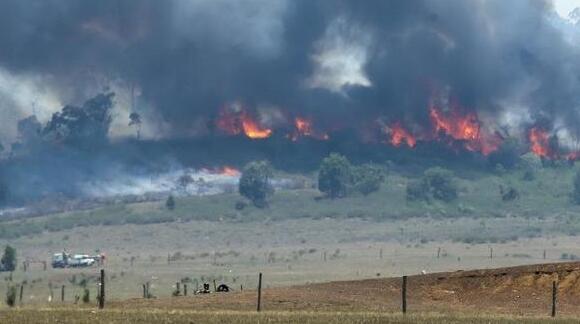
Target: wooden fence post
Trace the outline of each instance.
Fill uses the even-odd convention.
[[[405,274],[402,278],[402,313],[405,314],[406,314],[407,310],[407,277]]]
[[[23,296],[24,284],[21,284],[20,289],[19,300],[20,304],[22,304],[23,298]]]
[[[142,285],[143,293],[143,297],[144,299],[147,298],[147,291],[146,284],[144,284]]]
[[[61,290],[61,302],[64,302],[65,300],[65,285],[62,285]]]
[[[258,287],[258,291],[257,308],[257,312],[260,312],[261,310],[261,297],[262,279],[262,273],[259,273]]]
[[[554,317],[556,316],[556,311],[557,293],[557,286],[556,281],[553,281],[552,290],[552,307],[551,316]]]
[[[180,286],[180,282],[176,282],[176,294],[178,297],[181,293],[180,288],[181,288]]]
[[[106,270],[102,269],[100,271],[100,288],[99,305],[99,309],[103,309],[104,308],[105,298],[105,271]]]
[[[214,278],[213,282],[214,292],[217,292],[217,288],[216,281]]]
[[[184,291],[184,296],[187,296],[188,291],[187,290],[187,284],[184,283],[183,287]]]

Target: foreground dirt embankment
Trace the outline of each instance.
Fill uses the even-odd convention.
[[[558,281],[558,313],[568,315],[580,315],[580,262],[570,262],[505,268],[486,270],[462,271],[412,276],[408,280],[408,311],[450,311],[526,315],[545,315],[550,313],[551,307],[552,281]],[[286,311],[298,310],[307,311],[396,311],[400,309],[401,297],[401,278],[388,278],[354,281],[342,281],[281,288],[269,288],[262,291],[262,310]],[[154,299],[134,299],[121,302],[113,302],[108,305],[114,308],[149,308],[203,310],[253,310],[256,306],[256,290],[245,290],[228,293]]]

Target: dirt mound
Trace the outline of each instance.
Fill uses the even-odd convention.
[[[558,303],[559,314],[580,315],[580,261],[570,263],[545,264],[485,270],[461,271],[412,276],[408,277],[408,309],[424,311],[472,311],[480,313],[500,313],[524,315],[533,314],[542,315],[549,314],[551,306],[552,283],[557,281]],[[263,291],[263,309],[271,310],[354,311],[396,311],[400,308],[401,296],[401,278],[396,278],[333,282],[281,288],[270,288]],[[151,300],[136,299],[112,304],[118,307],[142,307],[231,310],[255,310],[256,292],[245,290],[243,292],[217,293],[202,296],[166,298]]]

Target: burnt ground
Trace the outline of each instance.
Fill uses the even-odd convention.
[[[558,313],[566,315],[580,315],[580,262],[571,262],[482,270],[450,272],[411,276],[408,279],[408,312],[422,311],[455,312],[525,315],[549,315],[551,308],[552,281],[558,282]],[[276,311],[353,311],[394,312],[400,310],[401,296],[401,278],[387,278],[323,283],[289,287],[264,289],[262,296],[262,309]],[[240,291],[238,286],[236,291],[228,293],[215,293],[204,295],[173,297],[154,299],[134,299],[108,304],[113,308],[143,308],[203,310],[255,310],[257,290]],[[266,273],[263,280],[268,280]]]

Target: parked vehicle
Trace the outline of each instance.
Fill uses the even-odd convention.
[[[51,263],[53,268],[81,267],[90,267],[96,263],[100,263],[103,259],[103,255],[96,256],[92,256],[85,254],[76,254],[72,255],[64,252],[54,254]]]

